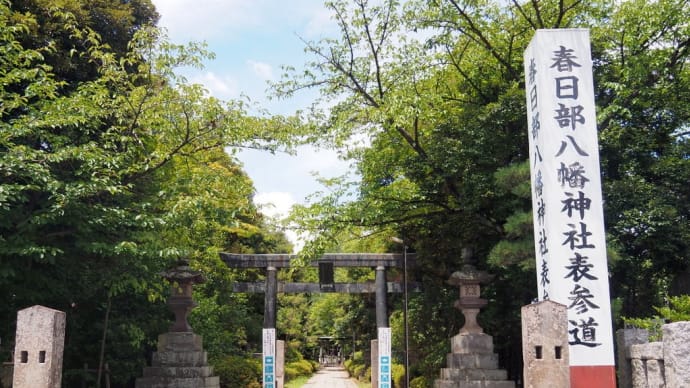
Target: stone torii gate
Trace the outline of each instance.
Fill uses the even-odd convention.
[[[292,260],[296,259],[298,255],[280,254],[242,254],[220,253],[221,259],[231,268],[265,268],[265,282],[257,283],[234,283],[233,288],[234,292],[265,293],[264,320],[264,388],[282,388],[282,382],[275,382],[275,373],[271,374],[275,369],[270,363],[275,361],[276,300],[278,292],[293,293],[335,292],[340,293],[376,293],[376,324],[378,331],[378,343],[372,342],[372,360],[378,365],[379,361],[386,362],[390,360],[390,331],[387,311],[386,294],[404,292],[408,283],[386,282],[386,268],[397,268],[406,269],[414,265],[415,254],[374,254],[366,253],[344,254],[325,254],[308,265],[319,268],[319,283],[278,283],[277,272],[280,268],[289,268]],[[375,269],[375,281],[363,283],[334,283],[333,267],[367,267]],[[376,372],[379,368],[372,365],[372,386],[377,387],[378,380],[390,380],[390,375],[381,374],[381,379]]]

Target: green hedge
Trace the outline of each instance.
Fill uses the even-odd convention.
[[[285,365],[285,376],[286,380],[289,380],[299,376],[308,376],[314,373],[314,365],[310,361],[302,359],[303,360],[294,361],[289,363]]]
[[[366,373],[367,367],[366,365],[362,364],[358,364],[354,366],[353,371],[351,374],[351,377],[354,377],[358,379],[362,378]]]
[[[420,377],[416,377],[410,381],[410,388],[432,388],[433,385],[431,380],[426,377],[422,376],[418,376]]]
[[[220,384],[221,388],[235,388],[239,387],[250,388],[261,388],[262,370],[261,361],[255,358],[234,355],[230,355],[213,362],[214,370],[214,374],[218,375],[220,379]]]
[[[363,352],[360,351],[355,353],[352,359],[345,360],[344,365],[345,368],[351,376],[360,380],[366,380],[370,379],[370,369],[365,361],[364,362]]]
[[[393,364],[392,367],[392,374],[393,386],[396,387],[404,387],[405,385],[405,369],[403,365],[399,364]]]

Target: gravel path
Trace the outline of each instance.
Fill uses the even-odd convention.
[[[357,386],[349,377],[348,373],[343,368],[337,367],[326,367],[316,372],[302,388],[357,388]]]

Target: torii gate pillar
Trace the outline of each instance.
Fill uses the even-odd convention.
[[[375,274],[375,283],[376,293],[375,291],[376,300],[375,304],[376,308],[376,318],[377,328],[388,327],[387,303],[386,296],[387,291],[386,276],[386,271],[384,266],[377,266]]]
[[[266,329],[275,329],[277,320],[276,314],[277,286],[277,268],[273,266],[266,267],[265,290],[264,323],[262,328]]]

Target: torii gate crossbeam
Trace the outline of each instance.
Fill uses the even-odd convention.
[[[385,272],[387,268],[403,268],[406,264],[409,268],[414,265],[415,254],[406,255],[391,253],[378,254],[370,253],[328,253],[309,263],[309,266],[316,267],[323,263],[330,263],[335,267],[370,267],[376,270],[375,283],[334,283],[331,289],[324,290],[323,285],[316,283],[292,283],[278,284],[277,279],[277,269],[282,268],[290,268],[293,260],[297,259],[298,255],[282,254],[244,254],[220,253],[220,258],[231,268],[264,268],[266,272],[266,280],[264,284],[258,283],[236,283],[233,288],[237,292],[265,292],[264,328],[276,328],[276,306],[277,292],[295,293],[300,292],[332,292],[355,293],[376,293],[376,315],[377,327],[388,327],[388,320],[386,306],[386,292],[401,292],[401,287],[399,283],[386,282]]]

